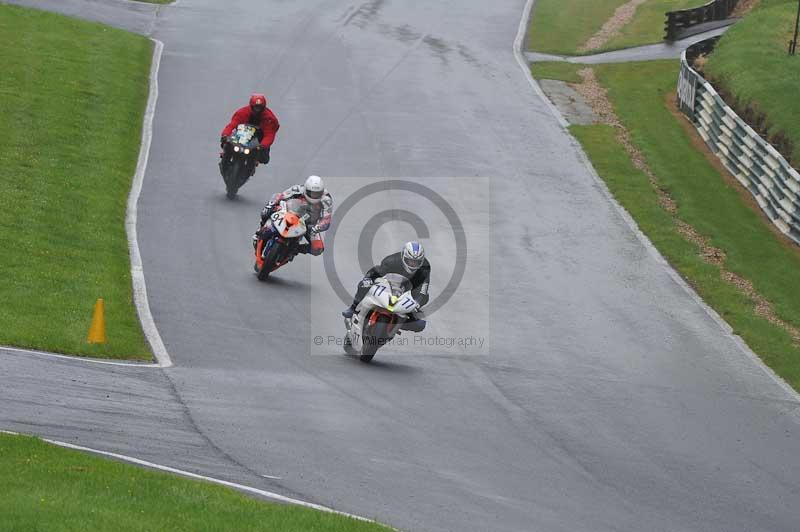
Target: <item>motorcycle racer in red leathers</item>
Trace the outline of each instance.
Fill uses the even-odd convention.
[[[225,147],[229,137],[239,124],[249,124],[257,128],[260,147],[257,154],[259,163],[266,164],[270,161],[270,148],[274,141],[280,125],[276,116],[267,106],[267,100],[264,94],[256,93],[250,96],[249,105],[236,110],[230,121],[222,130],[220,141],[221,148]]]

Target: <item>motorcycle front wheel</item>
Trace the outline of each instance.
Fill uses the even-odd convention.
[[[278,242],[273,242],[270,248],[265,255],[261,269],[259,271],[257,276],[260,281],[265,281],[268,277],[270,273],[274,270],[276,265],[282,257],[283,249],[283,245]]]
[[[237,159],[229,165],[224,177],[224,179],[226,186],[226,195],[228,199],[234,199],[237,195],[240,184],[240,173],[245,171],[242,161]]]
[[[388,337],[388,323],[379,317],[377,322],[371,328],[369,334],[365,335],[362,341],[362,351],[359,359],[363,362],[367,363],[371,362],[382,342],[386,341]]]

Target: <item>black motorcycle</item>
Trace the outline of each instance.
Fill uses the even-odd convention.
[[[248,124],[239,124],[225,143],[219,165],[220,171],[226,186],[226,194],[229,199],[233,199],[239,190],[255,172],[258,161],[258,150],[261,149],[256,127]]]

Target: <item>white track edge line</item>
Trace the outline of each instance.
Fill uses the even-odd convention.
[[[68,355],[22,348],[0,345],[0,350],[23,355],[47,357],[56,358],[73,362],[79,362],[99,364],[117,366],[143,368],[158,368],[162,367],[160,364],[143,362],[142,363],[132,362],[122,362],[110,360],[101,360],[93,358],[89,358],[76,355]]]
[[[61,447],[113,458],[133,464],[190,478],[218,484],[241,491],[258,495],[272,500],[316,510],[340,515],[361,521],[372,523],[391,528],[372,519],[341,511],[325,506],[289,497],[272,492],[183,470],[158,464],[126,455],[91,448],[47,438],[39,438],[43,441]],[[0,433],[18,436],[24,436],[21,433],[0,429]]]
[[[531,12],[536,0],[527,0],[513,45],[513,52],[516,60],[525,75],[526,79],[534,90],[563,128],[567,129],[569,125],[565,118],[561,114],[550,100],[545,94],[538,83],[533,77],[529,65],[526,60],[522,51],[522,47],[531,17]]]
[[[164,44],[160,41],[151,37],[154,47],[149,82],[149,91],[147,105],[142,125],[142,135],[138,160],[128,199],[125,224],[128,240],[134,301],[143,331],[157,361],[157,366],[164,368],[172,366],[172,362],[153,319],[149,305],[144,274],[137,236],[137,208],[147,166],[152,139],[153,120],[158,96],[158,76]]]
[[[787,382],[770,368],[746,343],[741,337],[735,334],[731,326],[712,308],[708,305],[686,281],[669,263],[641,230],[635,220],[619,203],[608,188],[606,183],[599,175],[578,141],[570,134],[568,122],[544,93],[538,83],[533,77],[529,67],[523,56],[522,47],[534,4],[537,0],[527,0],[514,42],[514,55],[527,80],[568,135],[573,148],[603,194],[652,256],[664,267],[668,274],[705,312],[730,337],[743,353],[788,395],[792,400],[800,402],[800,392],[791,387]]]

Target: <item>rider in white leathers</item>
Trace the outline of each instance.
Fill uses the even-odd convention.
[[[329,228],[333,211],[332,207],[333,203],[332,197],[325,188],[323,180],[318,176],[311,175],[303,185],[295,185],[281,193],[275,194],[265,205],[261,212],[261,223],[257,232],[253,236],[253,243],[255,247],[259,237],[259,233],[269,218],[283,200],[297,199],[306,203],[310,206],[311,216],[306,222],[308,229],[306,236],[307,243],[301,244],[298,248],[298,253],[306,253],[316,256],[321,255],[324,250],[324,243],[322,233]]]

